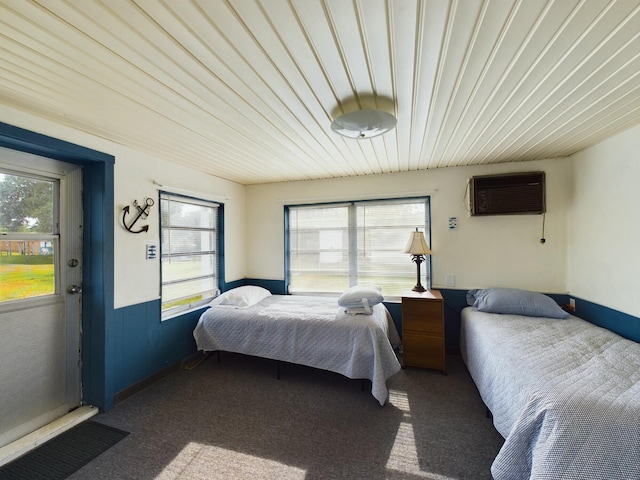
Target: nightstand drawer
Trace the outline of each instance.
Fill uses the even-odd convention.
[[[414,332],[444,334],[443,321],[442,302],[434,302],[419,300],[403,299],[402,310],[402,314],[403,330]]]
[[[445,366],[444,353],[442,337],[437,336],[406,334],[403,340],[403,363],[408,366],[427,368],[439,370],[444,370]]]
[[[419,299],[403,297],[402,304],[403,314],[414,316],[438,316],[442,314],[442,301],[436,300],[431,300]]]
[[[409,332],[428,333],[440,334],[441,335],[444,333],[442,317],[441,313],[436,316],[413,316],[409,315],[405,317],[403,312],[402,322],[403,320],[403,329]]]

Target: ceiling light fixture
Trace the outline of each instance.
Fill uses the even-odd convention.
[[[331,125],[332,130],[343,136],[356,139],[366,139],[381,135],[393,129],[397,123],[396,117],[390,113],[379,110],[358,110],[342,115],[334,120]]]

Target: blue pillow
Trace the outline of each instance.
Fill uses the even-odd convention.
[[[570,315],[560,308],[554,300],[543,294],[530,291],[508,288],[491,288],[487,289],[476,289],[467,291],[467,303],[475,308],[479,311],[491,313],[511,314],[562,319],[566,318]]]

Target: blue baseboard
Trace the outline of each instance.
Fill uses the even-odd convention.
[[[575,315],[594,324],[612,331],[624,337],[636,342],[640,342],[640,318],[614,310],[592,302],[578,298],[571,297],[575,299],[576,307],[574,314]]]

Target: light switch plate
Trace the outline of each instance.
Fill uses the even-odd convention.
[[[147,242],[146,243],[146,259],[148,260],[152,260],[156,259],[157,255],[157,243],[153,241],[149,241]]]

